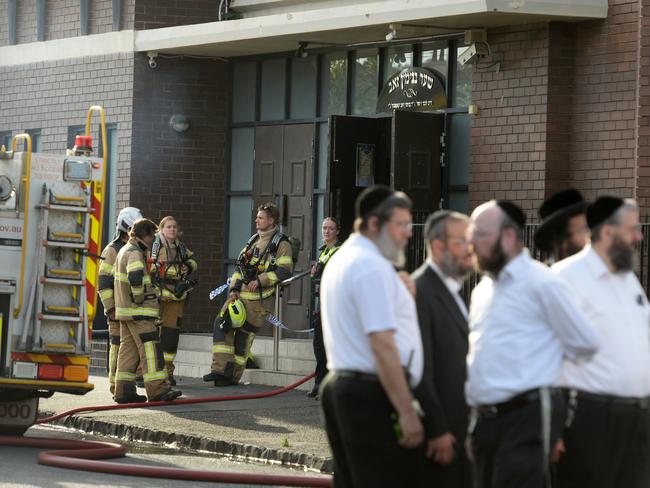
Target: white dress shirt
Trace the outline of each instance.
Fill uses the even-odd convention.
[[[467,307],[460,295],[460,291],[463,285],[463,280],[456,279],[444,274],[433,260],[428,260],[428,263],[433,270],[445,285],[451,294],[465,319],[468,319],[468,312]]]
[[[485,276],[472,293],[469,322],[470,326],[468,362],[468,379],[466,385],[466,394],[469,405],[493,404],[503,402],[530,389],[557,384],[561,370],[563,357],[574,359],[591,356],[598,346],[596,332],[571,298],[568,286],[545,266],[530,257],[528,250],[524,249],[521,254],[507,264],[496,279]]]
[[[644,291],[633,271],[614,273],[609,270],[603,259],[589,245],[580,252],[554,265],[551,270],[567,282],[576,296],[579,306],[597,330],[602,345],[591,360],[582,364],[565,363],[560,381],[561,385],[592,393],[613,395],[625,397],[644,397],[650,395],[650,307]]]
[[[415,387],[421,380],[423,369],[423,351],[415,301],[389,261],[382,256],[374,242],[359,234],[353,234],[330,260],[323,273],[320,290],[323,337],[328,360],[327,365],[329,370],[352,370],[370,373],[377,373],[374,356],[370,344],[369,333],[393,330],[402,366],[409,368],[411,386]]]

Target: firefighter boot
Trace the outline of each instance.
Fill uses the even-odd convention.
[[[147,401],[147,397],[142,395],[138,395],[136,391],[135,385],[130,383],[122,384],[121,392],[120,396],[115,396],[115,402],[119,404],[136,403],[141,403]]]

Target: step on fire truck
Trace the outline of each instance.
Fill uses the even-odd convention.
[[[105,115],[102,106],[93,106],[87,111],[86,136],[77,136],[75,147],[61,155],[31,152],[31,137],[27,134],[15,135],[10,148],[0,151],[0,434],[21,434],[36,421],[39,398],[46,398],[58,392],[82,395],[95,388],[88,381],[91,341],[91,326],[96,304],[96,287],[101,242],[102,218],[106,172],[106,143],[101,158],[92,157],[91,119],[93,112],[99,112],[102,140],[106,141]],[[17,152],[17,146],[24,143],[25,150]]]

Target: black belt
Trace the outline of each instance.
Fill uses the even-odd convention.
[[[611,395],[596,394],[587,392],[577,391],[577,397],[578,401],[589,401],[616,406],[628,406],[642,409],[646,409],[650,408],[650,397],[622,397]]]
[[[540,396],[540,389],[533,389],[517,395],[510,399],[504,402],[488,405],[479,405],[477,409],[479,416],[484,417],[497,417],[509,412],[520,408],[532,402],[539,400]]]
[[[357,371],[351,370],[344,370],[338,369],[334,371],[335,376],[343,378],[351,379],[369,382],[379,382],[379,378],[377,374]]]

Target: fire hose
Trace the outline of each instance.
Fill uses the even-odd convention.
[[[0,436],[0,445],[52,449],[57,450],[38,453],[37,459],[40,464],[64,468],[113,474],[196,481],[307,487],[331,487],[332,478],[327,476],[275,475],[217,471],[208,471],[115,463],[104,460],[126,456],[126,448],[119,444],[95,441],[82,441],[10,436]],[[74,408],[49,417],[38,419],[36,424],[45,424],[76,413],[138,408],[149,408],[164,405],[181,405],[264,398],[279,395],[295,388],[313,378],[314,372],[285,387],[265,392],[251,394],[216,396],[179,400],[95,406]]]

